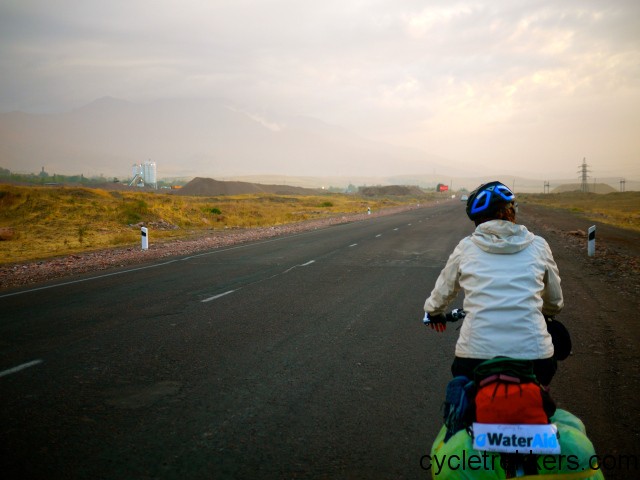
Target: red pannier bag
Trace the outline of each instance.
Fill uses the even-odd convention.
[[[481,382],[475,397],[476,421],[480,423],[497,424],[548,424],[549,420],[543,400],[543,390],[540,385],[534,382],[523,382],[517,378],[499,374],[488,378]]]

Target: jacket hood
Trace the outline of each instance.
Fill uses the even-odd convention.
[[[503,254],[509,254],[516,253],[526,248],[533,242],[535,235],[527,230],[525,226],[502,220],[492,220],[479,225],[471,236],[471,241],[483,250],[490,253]]]

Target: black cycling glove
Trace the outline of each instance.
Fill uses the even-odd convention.
[[[446,324],[447,320],[446,316],[442,314],[436,315],[432,315],[427,312],[423,320],[424,324],[437,331],[442,332],[446,330]]]

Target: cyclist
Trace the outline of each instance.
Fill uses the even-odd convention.
[[[545,316],[554,316],[563,308],[563,298],[558,269],[549,246],[543,238],[533,234],[525,226],[516,224],[517,206],[513,192],[501,182],[494,181],[480,186],[468,196],[466,213],[476,226],[474,233],[460,241],[449,258],[424,306],[431,328],[442,332],[446,325],[443,314],[462,288],[464,295],[464,309],[467,313],[456,344],[454,361],[451,368],[454,376],[463,375],[473,379],[473,369],[485,360],[499,356],[532,361],[535,374],[542,385],[549,385],[557,367],[551,336],[547,330]]]

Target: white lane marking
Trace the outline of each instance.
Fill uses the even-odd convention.
[[[378,238],[382,236],[382,234],[378,234],[377,236],[376,234],[376,238]]]
[[[411,222],[410,224],[409,222],[408,226],[412,226]]]
[[[42,359],[38,359],[12,368],[4,371],[0,372],[0,377],[1,377],[15,373],[25,369],[39,364],[42,363]]]
[[[358,245],[359,244],[356,243],[349,245],[349,247],[354,247]]]
[[[205,303],[219,298],[225,296],[234,292],[236,290],[232,290],[225,292],[208,298],[201,301],[203,303]]]
[[[298,267],[302,267],[310,265],[316,262],[314,261],[316,260],[311,260],[303,264],[295,265],[291,267],[283,272],[281,273],[283,274],[287,273],[294,269]],[[273,278],[279,274],[277,274],[269,278]]]
[[[400,229],[398,228],[394,228],[394,231],[398,231]]]
[[[275,274],[270,277],[247,284],[250,285],[274,278],[279,275],[287,273],[292,270],[298,267],[302,267],[310,265],[316,262],[315,260],[311,260],[303,264],[293,266],[286,270],[280,274]],[[201,300],[201,303],[209,302],[227,295],[232,293],[237,290],[232,290]]]

